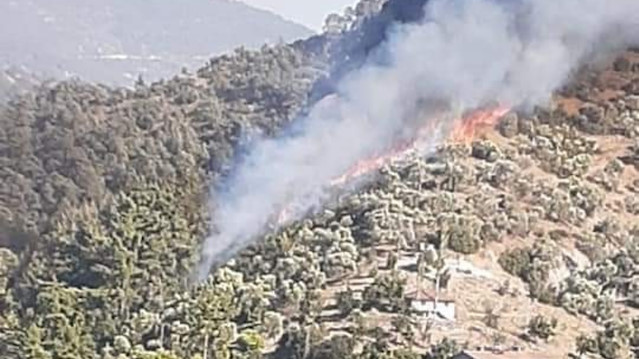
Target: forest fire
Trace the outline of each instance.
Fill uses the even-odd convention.
[[[396,158],[402,157],[405,154],[414,148],[414,142],[408,142],[395,147],[389,151],[379,156],[366,159],[357,162],[354,166],[341,176],[331,181],[330,184],[333,187],[343,185],[353,179],[367,174],[382,167],[385,164]]]
[[[430,135],[439,122],[437,121],[428,121],[428,124],[420,129],[412,141],[400,144],[389,151],[378,156],[366,159],[358,162],[349,170],[341,176],[330,182],[331,186],[340,186],[354,179],[377,170],[392,160],[400,158],[417,148],[423,137]],[[490,127],[496,125],[499,119],[510,111],[509,107],[497,106],[487,109],[477,110],[457,120],[455,125],[449,137],[449,141],[454,142],[462,142],[467,143],[473,140],[481,128]]]
[[[427,123],[416,131],[417,135],[413,137],[411,141],[403,142],[395,146],[388,151],[379,155],[359,161],[342,175],[334,179],[330,183],[330,187],[339,187],[378,170],[390,162],[407,156],[411,151],[418,150],[421,144],[433,139],[428,137],[433,134],[437,127],[442,125],[441,121],[427,121]],[[503,106],[495,106],[487,109],[476,110],[465,116],[455,121],[455,124],[448,138],[449,142],[466,143],[471,142],[482,128],[489,128],[495,126],[501,117],[507,114],[511,109]],[[276,223],[280,225],[288,222],[291,218],[294,212],[290,205],[283,207],[277,216]]]
[[[477,133],[481,128],[492,127],[496,125],[500,118],[507,114],[510,110],[510,108],[500,106],[489,109],[475,111],[459,120],[453,130],[449,138],[453,142],[462,142],[467,143],[471,141],[476,137]]]

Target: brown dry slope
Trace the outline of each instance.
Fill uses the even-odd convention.
[[[436,271],[430,271],[420,281],[416,269],[419,256],[429,244],[443,257],[450,279],[440,295],[454,298],[456,306],[456,321],[434,321],[412,313],[414,338],[403,338],[395,332],[393,340],[398,345],[410,340],[421,352],[445,336],[473,348],[479,346],[519,347],[561,358],[575,352],[575,341],[580,334],[592,335],[612,317],[636,317],[639,312],[631,307],[627,287],[618,286],[597,291],[592,309],[578,300],[583,293],[574,284],[575,278],[587,278],[590,269],[635,244],[639,217],[639,53],[629,51],[603,67],[582,72],[571,84],[557,94],[548,109],[540,109],[531,114],[508,114],[495,129],[482,129],[472,144],[448,144],[432,159],[417,158],[388,166],[382,173],[381,184],[355,196],[363,201],[375,194],[386,205],[377,218],[405,218],[402,224],[376,224],[375,230],[381,233],[376,244],[361,251],[375,255],[360,259],[359,275],[337,281],[326,289],[325,324],[336,333],[355,326],[353,316],[340,320],[334,319],[335,295],[348,289],[361,294],[374,285],[374,278],[395,273],[406,280],[402,291],[407,294],[418,286],[433,288]],[[547,340],[533,340],[526,332],[528,321],[538,315],[559,320],[556,335]],[[393,332],[394,313],[372,309],[362,311],[363,323]],[[503,259],[515,249],[527,250],[530,262],[523,272],[505,271]],[[413,176],[415,168],[422,168],[418,180]]]

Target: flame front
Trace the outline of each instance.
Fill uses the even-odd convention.
[[[338,186],[379,169],[393,160],[401,158],[418,147],[418,144],[427,138],[439,124],[438,121],[428,121],[424,126],[417,131],[417,136],[414,137],[412,141],[398,145],[382,155],[366,159],[358,162],[350,169],[341,176],[331,181],[330,186]],[[475,111],[470,114],[455,121],[456,123],[449,137],[449,141],[467,143],[473,140],[481,128],[494,127],[502,116],[508,113],[510,109],[502,106],[498,106],[488,109]]]
[[[360,177],[380,168],[394,159],[402,157],[406,153],[410,151],[414,146],[413,142],[409,142],[408,144],[404,144],[394,147],[390,151],[379,156],[366,159],[359,161],[345,173],[339,177],[332,180],[329,185],[333,187],[343,185],[353,179]]]
[[[457,123],[450,136],[450,140],[453,142],[462,142],[467,143],[473,140],[476,136],[478,131],[482,128],[493,127],[498,123],[499,119],[508,113],[510,109],[506,107],[499,106],[486,110],[481,110],[475,111],[469,115],[457,121]]]
[[[378,170],[391,161],[405,157],[411,152],[418,149],[420,143],[431,140],[429,137],[437,127],[442,125],[442,119],[428,121],[416,131],[416,135],[409,141],[398,144],[385,153],[359,161],[342,175],[332,180],[329,184],[332,188],[342,186],[358,178]],[[449,141],[467,143],[471,142],[482,128],[492,128],[498,123],[499,119],[509,112],[510,108],[499,106],[487,109],[477,110],[455,121],[455,124],[448,138]],[[283,207],[277,216],[276,222],[278,226],[286,223],[291,219],[293,212],[289,205]]]

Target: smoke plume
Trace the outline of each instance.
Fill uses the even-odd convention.
[[[510,106],[532,105],[546,102],[553,91],[563,84],[577,67],[595,58],[639,43],[639,0],[432,0],[424,5],[422,18],[414,22],[398,22],[384,31],[384,41],[371,51],[361,65],[341,77],[334,94],[317,103],[284,137],[262,139],[254,143],[216,197],[213,235],[205,241],[198,276],[204,279],[213,264],[245,246],[260,234],[282,207],[290,203],[296,204],[300,215],[313,206],[321,203],[326,184],[345,171],[358,160],[389,148],[399,137],[409,135],[418,121],[428,121],[428,117],[416,115],[428,111],[429,103],[445,101],[454,115],[495,101]],[[390,0],[393,5],[401,7],[402,0]]]

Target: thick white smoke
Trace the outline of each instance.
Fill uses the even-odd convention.
[[[205,241],[198,276],[205,278],[214,262],[246,245],[260,233],[283,205],[293,202],[303,211],[321,202],[324,186],[362,158],[388,147],[397,137],[414,128],[415,118],[414,114],[430,99],[445,99],[455,110],[464,111],[495,101],[513,106],[542,103],[565,81],[578,66],[598,55],[639,43],[639,0],[433,0],[427,3],[424,20],[418,23],[393,26],[387,40],[372,56],[384,56],[384,61],[369,61],[342,79],[336,95],[315,106],[293,134],[280,138],[261,140],[254,144],[228,182],[228,186],[216,197],[213,235]]]

